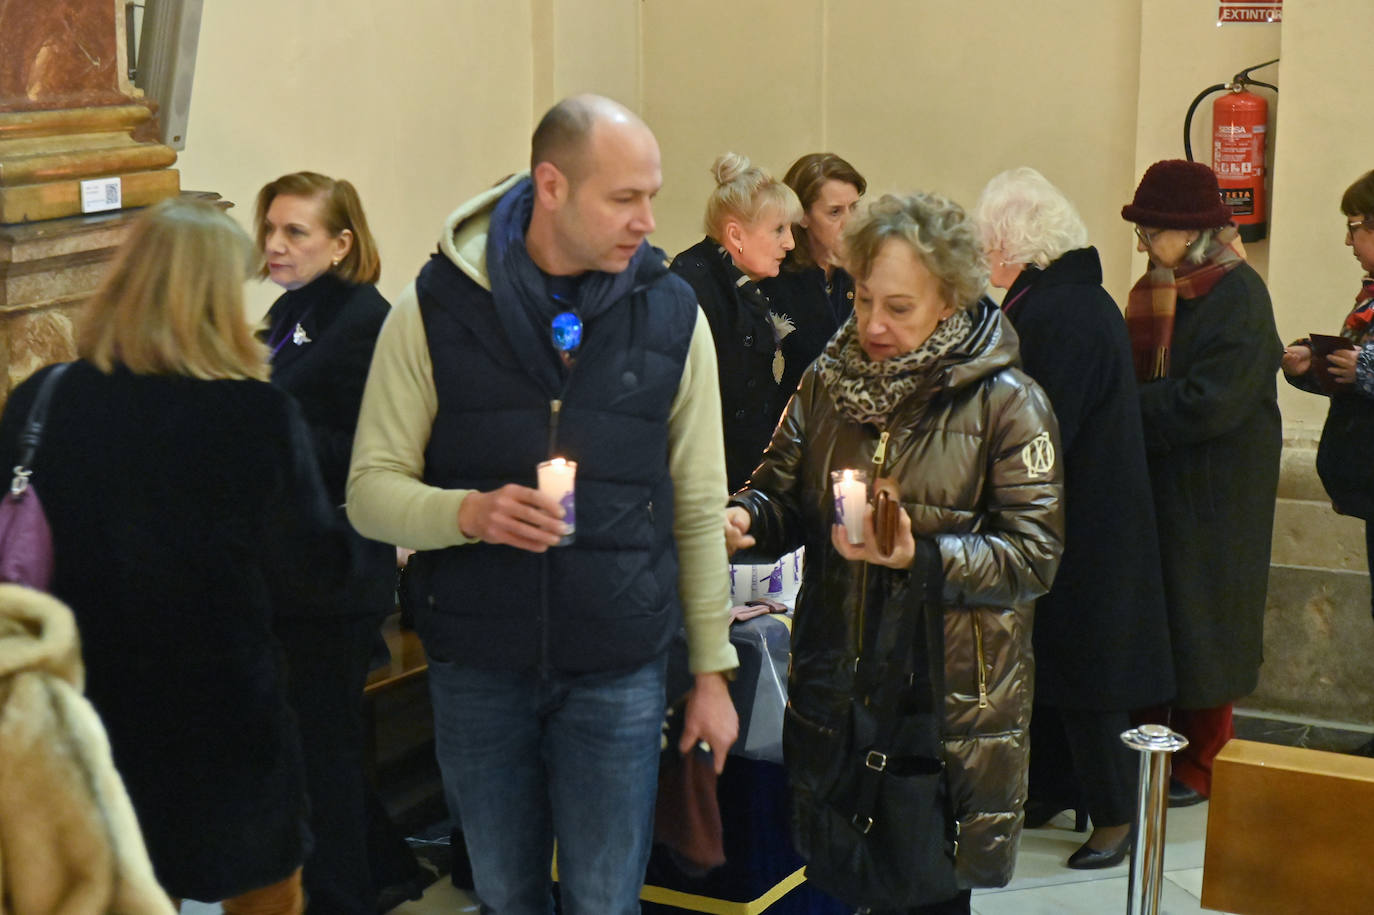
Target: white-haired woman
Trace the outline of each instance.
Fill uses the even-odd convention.
[[[802,217],[801,205],[792,189],[740,155],[727,152],[716,159],[711,170],[717,184],[708,199],[705,218],[706,238],[675,256],[670,268],[691,285],[709,322],[716,348],[722,405],[728,488],[732,492],[742,486],[756,466],[792,391],[782,388],[783,377],[799,378],[801,366],[789,372],[782,342],[796,327],[778,314],[757,284],[763,278],[776,276],[788,252],[794,248],[791,224]]]
[[[1037,674],[1026,826],[1037,828],[1068,807],[1078,812],[1076,828],[1085,829],[1083,813],[1090,815],[1094,830],[1087,842],[1070,856],[1067,866],[1081,870],[1119,865],[1129,848],[1138,761],[1118,736],[1130,727],[1129,710],[1157,705],[1172,697],[1173,678],[1154,512],[1129,338],[1119,309],[1103,287],[1099,257],[1073,204],[1034,168],[1020,168],[997,175],[985,187],[975,212],[989,261],[990,284],[1008,290],[1002,307],[1020,335],[1022,366],[1048,393],[1059,421],[1066,483],[1065,552],[1052,590],[1038,601],[1033,637]]]

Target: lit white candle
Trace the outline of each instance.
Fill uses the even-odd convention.
[[[846,469],[831,472],[835,508],[836,522],[844,526],[849,543],[856,544],[863,542],[864,536],[863,520],[867,496],[866,474],[863,470]]]
[[[554,498],[561,505],[565,512],[563,520],[567,527],[567,532],[559,542],[559,546],[570,544],[575,541],[575,480],[577,464],[559,457],[540,463],[537,468],[538,490]]]

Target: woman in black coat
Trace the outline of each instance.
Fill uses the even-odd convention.
[[[732,492],[742,487],[760,460],[793,389],[783,388],[784,377],[797,377],[810,361],[788,364],[787,341],[796,328],[759,288],[759,280],[776,275],[787,253],[794,247],[790,225],[800,217],[800,206],[793,191],[742,156],[726,152],[711,166],[717,185],[708,200],[705,221],[707,238],[677,255],[669,268],[691,285],[708,320],[715,344],[721,393],[728,489]]]
[[[228,901],[252,893],[261,912],[299,912],[300,869],[308,839],[303,759],[272,622],[279,613],[310,613],[344,587],[350,548],[324,492],[306,425],[292,399],[266,382],[266,354],[243,319],[242,283],[253,254],[250,241],[227,216],[207,204],[174,199],[152,208],[138,220],[82,319],[77,344],[80,357],[58,382],[33,468],[52,529],[57,564],[50,591],[71,606],[81,633],[89,698],[102,718],[160,881],[173,897]],[[17,436],[46,368],[15,390],[0,421],[0,459],[17,464]]]
[[[803,212],[791,229],[796,246],[789,252],[777,277],[763,279],[759,285],[779,313],[784,314],[797,329],[783,341],[783,353],[787,363],[781,386],[788,397],[795,391],[805,368],[811,364],[853,310],[854,281],[843,267],[840,239],[867,188],[866,180],[851,164],[833,153],[811,153],[796,159],[782,180],[796,193]]]
[[[287,290],[269,309],[265,336],[271,352],[271,381],[299,402],[310,429],[328,496],[341,517],[352,442],[373,348],[390,306],[373,285],[380,276],[380,260],[359,197],[351,183],[310,172],[297,172],[273,180],[258,193],[256,213],[257,238],[263,254],[262,274]],[[287,654],[291,700],[299,719],[305,753],[315,845],[304,871],[310,911],[369,915],[375,908],[379,882],[401,882],[402,873],[372,877],[368,856],[368,789],[364,769],[364,729],[361,701],[380,622],[394,607],[396,553],[394,547],[362,538],[349,528],[360,564],[349,592],[320,615],[283,618],[276,628]],[[400,858],[403,865],[414,863],[407,853]]]
[[[984,190],[976,212],[989,262],[991,284],[1007,290],[1002,306],[1018,332],[1023,369],[1046,390],[1059,421],[1066,483],[1065,552],[1052,590],[1037,602],[1033,637],[1036,677],[1027,825],[1033,829],[1067,807],[1087,810],[1094,828],[1091,837],[1068,859],[1068,867],[1083,869],[1113,866],[1123,860],[1130,846],[1130,826],[1135,807],[1138,758],[1119,738],[1131,726],[1129,711],[1161,704],[1173,696],[1173,675],[1154,513],[1129,339],[1119,310],[1103,287],[1100,261],[1078,212],[1059,190],[1032,168],[1020,168],[994,177]]]
[[[1262,640],[1282,433],[1275,383],[1283,352],[1265,284],[1238,249],[1237,235],[1211,169],[1199,163],[1170,159],[1150,166],[1121,216],[1136,225],[1138,249],[1149,254],[1151,269],[1132,289],[1125,314],[1133,349],[1158,528],[1177,688],[1169,714],[1170,724],[1191,742],[1173,757],[1170,805],[1198,803],[1209,795],[1213,757],[1233,734],[1232,703],[1254,691],[1262,658]]]

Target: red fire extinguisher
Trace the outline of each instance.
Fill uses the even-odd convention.
[[[1185,151],[1189,161],[1193,161],[1190,132],[1192,116],[1197,106],[1206,96],[1218,91],[1225,93],[1213,103],[1212,164],[1224,201],[1230,209],[1243,241],[1251,242],[1263,239],[1267,234],[1265,188],[1265,155],[1268,136],[1268,102],[1247,88],[1252,85],[1264,86],[1277,92],[1277,86],[1249,79],[1250,71],[1278,62],[1274,60],[1248,68],[1237,74],[1230,83],[1209,87],[1194,100],[1185,119]]]

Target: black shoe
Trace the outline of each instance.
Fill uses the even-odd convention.
[[[1178,808],[1192,806],[1208,800],[1206,796],[1185,784],[1179,781],[1171,779],[1168,794],[1168,808]]]
[[[1121,863],[1125,859],[1131,848],[1131,835],[1129,831],[1115,847],[1100,850],[1094,849],[1085,843],[1067,859],[1067,867],[1074,869],[1099,869],[1113,867]]]

